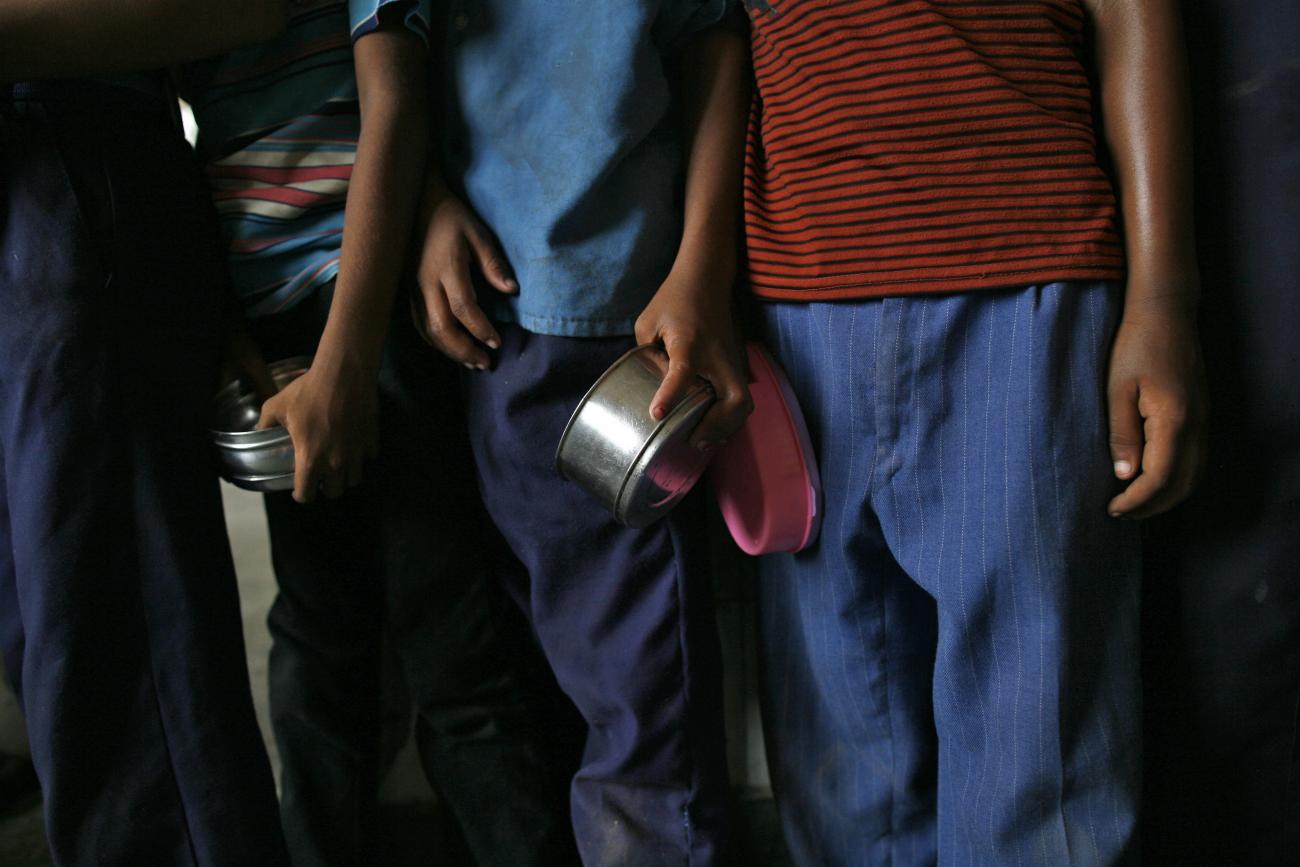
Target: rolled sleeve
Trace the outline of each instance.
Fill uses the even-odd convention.
[[[717,25],[743,34],[747,31],[748,21],[741,0],[663,0],[655,27],[656,38],[662,49],[673,51],[682,49],[695,37]]]
[[[430,0],[348,0],[351,40],[355,41],[378,28],[382,14],[385,20],[393,20],[392,16],[397,16],[402,21],[405,28],[415,34],[427,45],[429,40],[430,24],[431,19]]]

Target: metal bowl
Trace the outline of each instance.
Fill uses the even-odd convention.
[[[294,450],[287,428],[276,426],[262,430],[255,429],[261,413],[259,398],[238,379],[222,386],[214,399],[214,419],[211,434],[218,455],[221,476],[238,487],[256,491],[279,491],[292,489],[294,481]],[[306,372],[313,360],[305,355],[271,363],[268,368],[277,388],[282,388]]]
[[[645,527],[667,513],[692,487],[708,465],[709,455],[689,446],[689,436],[716,398],[711,385],[702,379],[659,421],[649,414],[650,403],[668,370],[668,356],[658,345],[642,345],[630,351],[615,362],[587,392],[567,424],[556,453],[557,466],[562,476],[579,484],[606,507],[620,523],[633,528]]]

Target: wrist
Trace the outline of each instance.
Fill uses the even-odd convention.
[[[671,269],[669,279],[697,288],[710,294],[721,294],[729,299],[738,272],[734,245],[725,242],[706,242],[684,243],[679,250]]]
[[[452,192],[435,160],[430,156],[425,172],[422,204],[426,212],[431,211],[438,204],[452,196]]]
[[[377,379],[383,351],[382,342],[349,333],[349,329],[332,329],[328,326],[321,339],[311,367],[320,374],[338,380],[361,382]]]
[[[1139,274],[1131,274],[1127,284],[1124,305],[1124,316],[1153,316],[1187,318],[1195,318],[1199,305],[1200,290],[1198,278],[1193,271],[1190,275],[1153,277]]]

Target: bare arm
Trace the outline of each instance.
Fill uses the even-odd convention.
[[[745,132],[749,105],[748,47],[744,37],[720,28],[704,34],[684,50],[681,100],[686,128],[687,162],[683,237],[671,272],[635,325],[638,342],[662,341],[669,355],[670,371],[650,407],[651,414],[659,418],[685,393],[695,375],[710,380],[719,398],[691,438],[699,448],[713,448],[742,424],[752,407],[732,314]]]
[[[1184,44],[1177,0],[1134,2],[1088,0],[1095,25],[1105,135],[1117,168],[1129,269],[1123,316],[1112,352],[1109,388],[1111,447],[1117,477],[1131,483],[1109,506],[1115,516],[1141,518],[1167,510],[1188,496],[1204,459],[1205,419],[1203,375],[1196,329],[1196,312],[1200,288],[1193,233],[1190,129]]]
[[[319,489],[332,497],[360,481],[363,463],[377,448],[377,379],[393,301],[411,231],[428,138],[428,109],[424,46],[416,36],[397,26],[385,27],[359,39],[354,50],[362,119],[361,134],[347,198],[340,268],[329,316],[310,371],[264,405],[262,424],[284,423],[296,445],[295,500],[311,501]]]
[[[5,81],[71,77],[156,68],[209,56],[243,45],[267,39],[279,32],[287,21],[288,0],[75,0],[0,0],[0,79]]]

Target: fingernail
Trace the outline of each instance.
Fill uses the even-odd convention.
[[[661,420],[665,414],[664,408],[661,406],[656,406],[651,409],[652,417],[657,420]]]
[[[512,278],[508,278],[505,282],[507,286],[513,290],[517,291],[519,287],[518,281]]]
[[[474,366],[474,369],[481,372],[487,370],[487,364],[478,364]]]
[[[1122,460],[1114,462],[1114,470],[1117,476],[1125,477],[1132,472],[1132,466],[1130,462]]]
[[[476,366],[468,362],[462,362],[464,367],[469,370],[475,370]]]
[[[1112,511],[1109,513],[1112,518],[1122,518],[1124,515],[1124,513],[1119,511]]]
[[[500,341],[495,338],[490,338],[486,340],[486,345],[493,349],[499,349],[500,345]]]

